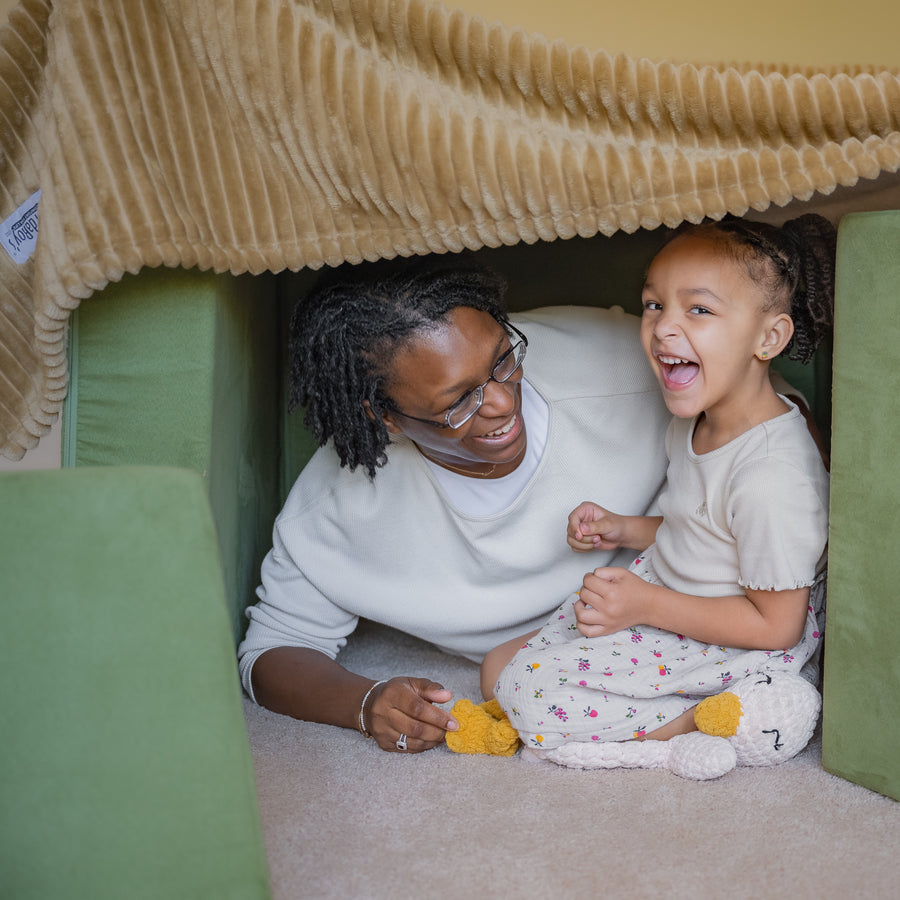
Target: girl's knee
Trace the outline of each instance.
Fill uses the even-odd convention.
[[[539,632],[533,631],[525,635],[515,638],[495,647],[486,654],[481,664],[480,679],[481,692],[484,700],[494,699],[494,688],[502,671],[512,660],[518,651],[531,638]]]

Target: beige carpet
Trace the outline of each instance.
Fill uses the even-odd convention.
[[[275,900],[302,898],[503,898],[507,897],[702,898],[896,898],[900,892],[900,804],[823,771],[819,736],[798,758],[772,769],[739,768],[719,780],[698,784],[659,770],[578,771],[512,758],[456,755],[443,748],[419,755],[386,754],[354,732],[290,720],[245,702]],[[407,674],[433,677],[462,697],[477,697],[477,667],[393,631],[366,624],[354,637],[341,659],[350,669],[375,677]]]

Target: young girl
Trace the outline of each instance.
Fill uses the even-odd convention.
[[[692,706],[750,673],[801,672],[814,680],[827,539],[828,475],[800,410],[772,387],[769,362],[785,350],[806,363],[833,322],[835,230],[822,216],[806,215],[778,227],[734,219],[682,229],[653,259],[643,291],[642,344],[674,418],[666,438],[669,467],[657,517],[620,515],[593,503],[583,503],[569,516],[568,541],[573,550],[629,548],[641,554],[629,568],[598,568],[584,577],[583,586],[503,667],[513,650],[508,643],[490,652],[483,665],[483,685],[490,686],[526,746],[550,749],[571,741],[619,741],[638,738],[664,739],[693,729]]]

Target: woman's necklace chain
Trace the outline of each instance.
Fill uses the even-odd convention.
[[[436,462],[436,464],[450,470],[470,477],[481,478],[486,478],[490,477],[496,468],[496,464],[491,465],[490,469],[483,473],[477,472],[472,472],[471,470],[458,468],[449,464],[432,460],[432,462]]]
[[[478,478],[487,478],[491,476],[497,467],[497,464],[493,464],[486,472],[474,472],[468,469],[464,469],[456,467],[444,462],[440,462],[425,454],[420,447],[416,444],[417,449],[429,461],[439,466],[469,477]]]

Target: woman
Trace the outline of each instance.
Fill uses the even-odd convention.
[[[368,265],[330,273],[296,309],[291,325],[291,403],[306,406],[306,422],[322,446],[299,476],[275,524],[272,549],[264,560],[257,604],[248,610],[249,628],[239,650],[242,681],[250,696],[267,708],[299,718],[358,729],[385,750],[416,752],[436,746],[457,723],[438,705],[452,699],[449,691],[427,679],[399,676],[380,683],[347,671],[335,659],[361,616],[394,627],[478,662],[496,644],[538,627],[566,595],[565,586],[582,581],[584,561],[567,547],[564,531],[568,512],[587,496],[632,515],[646,512],[665,476],[664,434],[669,417],[639,344],[639,320],[616,310],[563,307],[508,317],[503,307],[504,283],[494,274],[451,255]],[[611,551],[598,565],[613,562]]]

